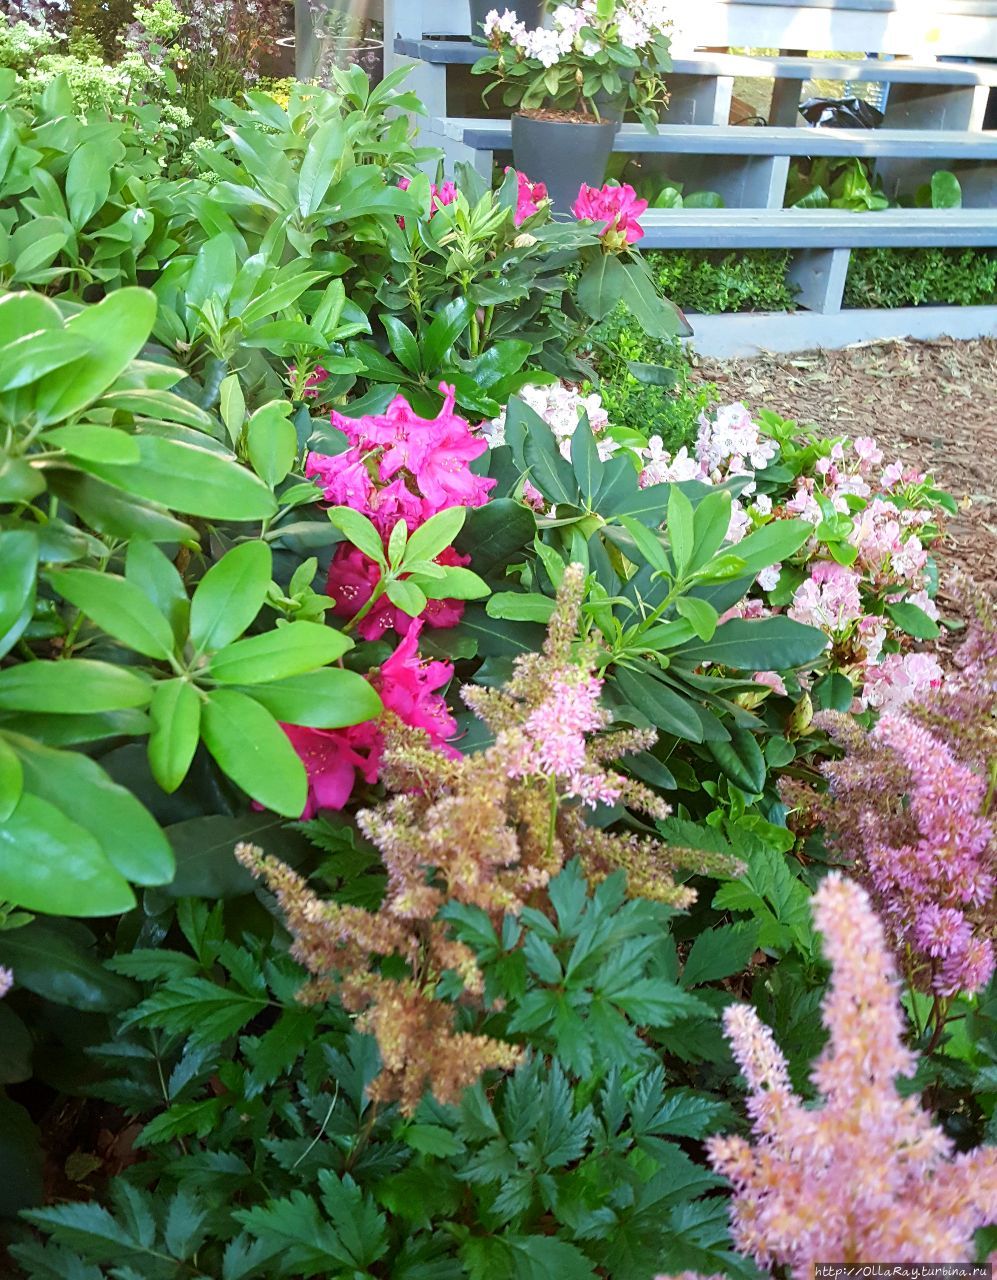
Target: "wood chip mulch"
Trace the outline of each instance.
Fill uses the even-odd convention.
[[[717,384],[725,401],[743,400],[753,409],[769,408],[804,425],[815,424],[825,433],[874,436],[890,460],[896,456],[932,473],[937,483],[962,503],[959,515],[948,520],[945,543],[936,552],[942,572],[942,597],[947,570],[958,565],[993,598],[997,598],[997,338],[983,340],[918,342],[897,340],[859,344],[842,351],[817,351],[793,355],[767,354],[754,358],[726,361],[700,360],[696,376]]]

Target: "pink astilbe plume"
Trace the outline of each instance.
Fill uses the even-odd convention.
[[[985,1147],[959,1154],[916,1097],[901,1097],[895,1078],[913,1076],[917,1057],[904,1046],[905,1021],[900,1007],[894,962],[869,897],[860,886],[833,873],[825,878],[813,899],[815,916],[833,970],[822,1013],[829,1040],[812,1073],[820,1099],[817,1106],[805,1105],[791,1090],[785,1058],[753,1008],[732,1004],[724,1013],[725,1030],[747,1083],[754,1141],[734,1136],[709,1138],[706,1145],[714,1168],[733,1182],[731,1229],[736,1248],[764,1268],[785,1267],[796,1280],[811,1280],[814,1262],[953,1262],[974,1260],[973,1232],[997,1219],[997,1148]]]
[[[685,907],[696,893],[673,878],[678,865],[737,875],[730,858],[668,847],[647,836],[589,826],[588,804],[618,799],[651,817],[664,817],[669,809],[653,791],[612,768],[609,762],[652,745],[653,732],[607,732],[593,650],[579,642],[578,631],[586,576],[580,564],[566,568],[542,653],[520,655],[506,687],[464,689],[464,701],[493,730],[494,744],[468,757],[438,749],[453,724],[446,709],[431,696],[440,673],[417,665],[413,630],[382,670],[382,697],[393,714],[384,716],[380,768],[390,798],[356,816],[360,830],[379,849],[386,873],[385,897],[377,913],[321,900],[292,869],[246,845],[236,853],[275,892],[295,941],[291,952],[314,975],[302,998],[320,1001],[335,993],[378,1040],[384,1069],[371,1089],[373,1097],[397,1101],[411,1115],[428,1089],[449,1104],[488,1067],[512,1068],[522,1057],[519,1047],[456,1029],[454,1003],[437,991],[446,970],[460,975],[463,1005],[481,1010],[484,981],[472,949],[452,938],[442,910],[450,904],[467,904],[488,912],[497,926],[505,913],[546,906],[546,884],[575,856],[593,881],[624,868],[630,891]],[[396,966],[386,978],[381,963],[391,957]],[[404,976],[396,977],[398,960],[404,961]]]

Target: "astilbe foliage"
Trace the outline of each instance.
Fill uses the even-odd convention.
[[[830,789],[823,795],[790,784],[784,796],[824,824],[834,848],[855,858],[855,869],[874,897],[909,982],[943,999],[984,987],[994,973],[995,893],[997,886],[997,835],[991,815],[997,759],[997,628],[985,603],[956,658],[960,668],[929,696],[884,713],[869,734],[847,716],[828,714],[816,718],[845,749],[844,758],[822,766]]]
[[[567,567],[542,653],[521,656],[505,690],[465,689],[465,701],[494,731],[495,743],[479,753],[455,759],[434,748],[425,732],[387,717],[381,775],[395,794],[378,807],[358,814],[360,830],[379,848],[387,874],[386,894],[378,913],[320,899],[294,871],[251,846],[240,846],[236,856],[274,890],[294,939],[293,955],[314,975],[302,998],[319,1002],[336,994],[378,1042],[384,1068],[371,1090],[376,1100],[396,1100],[410,1114],[429,1088],[441,1102],[452,1102],[488,1068],[512,1068],[522,1059],[519,1047],[457,1029],[457,1006],[440,996],[440,981],[448,970],[460,977],[465,1005],[480,1005],[484,984],[473,950],[452,938],[439,913],[448,902],[472,905],[489,912],[497,923],[504,914],[545,905],[544,888],[571,858],[578,857],[593,880],[625,868],[631,892],[686,906],[695,892],[674,882],[673,867],[691,858],[701,868],[709,856],[668,849],[645,835],[609,833],[586,824],[585,810],[598,802],[620,801],[653,817],[664,817],[669,809],[651,790],[607,767],[607,762],[649,746],[654,735],[631,731],[588,737],[606,726],[606,717],[596,702],[602,684],[593,674],[593,652],[576,642],[585,577],[580,565]]]
[[[766,1269],[778,1264],[799,1280],[810,1280],[816,1261],[866,1263],[887,1259],[896,1263],[973,1261],[973,1232],[997,1219],[997,1147],[984,1147],[960,1154],[915,1095],[902,1097],[895,1078],[913,1076],[918,1059],[904,1044],[905,1020],[899,1003],[895,964],[869,897],[861,886],[831,872],[813,896],[815,916],[833,971],[822,1014],[830,1041],[812,1071],[820,1105],[808,1107],[791,1089],[786,1059],[752,1007],[731,1004],[725,1012],[725,1029],[748,1086],[754,1143],[732,1135],[706,1140],[712,1165],[733,1183],[732,1234],[736,1247]]]

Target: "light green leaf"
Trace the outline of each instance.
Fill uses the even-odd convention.
[[[672,485],[669,496],[667,514],[667,529],[677,576],[682,577],[686,572],[691,562],[695,545],[694,520],[694,510],[690,501],[677,485]]]
[[[199,740],[201,712],[201,703],[198,693],[191,684],[181,678],[157,683],[150,706],[151,730],[148,743],[148,757],[152,774],[161,788],[169,794],[176,790],[187,775]]]
[[[387,565],[381,536],[371,521],[360,513],[347,506],[331,507],[327,514],[331,523],[345,535],[352,543],[384,569]]]
[[[260,684],[303,674],[334,661],[351,647],[350,641],[338,631],[323,624],[301,621],[281,626],[271,631],[239,640],[213,653],[206,671],[211,678],[223,684]]]
[[[25,792],[11,816],[0,825],[0,898],[33,912],[70,916],[107,916],[129,911],[135,904],[135,898],[126,880],[112,865],[93,836],[52,804]]]
[[[678,614],[690,623],[699,639],[705,642],[712,638],[716,630],[719,616],[716,610],[706,601],[690,596],[681,596],[675,602],[675,607]]]
[[[119,428],[84,423],[51,428],[41,436],[47,444],[63,450],[71,456],[109,465],[131,464],[138,463],[140,456],[138,444],[132,436]]]
[[[263,605],[272,578],[272,553],[268,544],[260,541],[242,543],[228,551],[204,576],[193,594],[190,615],[190,636],[198,652],[215,650],[229,644],[244,632],[256,617]]]
[[[106,633],[137,652],[158,660],[166,660],[173,651],[174,638],[170,623],[137,586],[125,578],[97,571],[81,569],[50,571],[47,577],[61,595],[79,609]]]
[[[75,658],[71,660],[26,662],[0,671],[0,709],[49,712],[78,715],[146,706],[151,698],[152,686],[148,680],[126,668],[92,660]]]
[[[299,818],[304,810],[307,798],[308,782],[304,767],[285,734],[270,714],[251,697],[233,690],[217,690],[210,693],[202,715],[202,735],[208,749],[223,772],[251,797],[266,808],[290,818]]]
[[[433,516],[411,534],[408,539],[405,561],[428,560],[432,561],[454,542],[464,525],[468,510],[460,507],[453,507],[444,510]]]
[[[442,578],[424,579],[416,574],[420,587],[428,599],[449,599],[468,600],[482,598],[490,594],[490,589],[487,583],[471,570],[458,566],[446,566]]]
[[[391,603],[412,617],[417,617],[427,606],[427,596],[412,579],[392,579],[387,583],[386,593]]]
[[[272,401],[255,411],[250,418],[247,428],[247,444],[250,461],[258,476],[273,488],[285,478],[294,464],[298,445],[295,427],[288,417],[292,406],[286,401]]]
[[[19,758],[4,738],[0,736],[0,822],[6,821],[12,814],[21,798],[23,791],[23,769]]]

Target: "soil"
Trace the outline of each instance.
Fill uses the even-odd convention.
[[[608,123],[604,120],[598,120],[592,116],[577,112],[566,112],[547,109],[530,109],[528,110],[521,110],[516,113],[526,118],[564,124],[602,125]]]
[[[717,383],[726,401],[744,400],[750,407],[771,409],[804,425],[815,424],[825,433],[875,436],[889,460],[896,456],[932,473],[938,485],[961,502],[959,514],[949,519],[944,542],[936,551],[942,573],[941,597],[944,604],[946,572],[957,566],[971,576],[993,599],[997,599],[997,338],[966,342],[946,339],[934,342],[893,341],[856,344],[847,350],[789,355],[767,354],[752,359],[698,362],[697,377]]]

